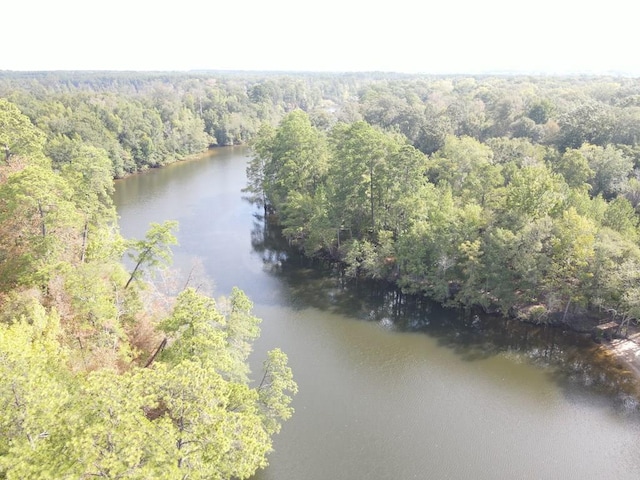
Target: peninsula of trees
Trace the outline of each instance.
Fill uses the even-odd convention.
[[[301,110],[289,113],[276,128],[265,124],[253,142],[254,158],[249,168],[249,191],[268,213],[276,213],[285,236],[311,256],[327,257],[342,264],[347,276],[391,280],[406,293],[422,295],[448,305],[475,307],[538,322],[557,322],[584,328],[585,320],[616,319],[624,326],[640,317],[640,253],[638,238],[640,107],[637,82],[620,80],[484,79],[442,79],[429,82],[415,80],[371,84],[360,92],[358,116],[328,124]]]

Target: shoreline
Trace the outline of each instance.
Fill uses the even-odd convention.
[[[178,164],[191,161],[199,160],[206,157],[214,151],[218,149],[244,147],[248,144],[239,144],[237,145],[217,145],[211,146],[200,152],[190,154],[184,157],[177,158],[160,165],[153,166],[137,170],[131,172],[127,172],[123,175],[118,177],[113,177],[113,181],[115,182],[134,176],[143,174],[157,169],[169,167]]]
[[[604,352],[614,358],[633,375],[640,389],[640,332],[637,332],[625,338],[616,338],[600,345]]]

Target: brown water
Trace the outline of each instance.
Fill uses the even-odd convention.
[[[215,295],[227,295],[233,286],[239,286],[254,300],[256,314],[263,319],[261,337],[255,346],[254,365],[256,372],[266,351],[278,345],[287,353],[301,392],[294,399],[295,414],[276,438],[269,467],[255,476],[258,480],[393,479],[640,479],[640,420],[631,380],[601,355],[589,339],[555,329],[543,329],[498,319],[475,318],[429,305],[418,305],[376,285],[345,286],[336,276],[286,250],[275,229],[264,226],[257,209],[242,199],[247,149],[219,148],[201,159],[181,163],[116,182],[115,199],[125,236],[142,238],[150,221],[179,220],[179,246],[175,251],[175,266],[189,272],[196,258],[215,285]]]

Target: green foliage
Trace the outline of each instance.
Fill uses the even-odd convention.
[[[461,197],[462,202],[474,202],[480,205],[490,202],[490,197],[497,187],[503,184],[500,166],[493,164],[493,153],[491,149],[472,138],[468,137],[457,138],[450,135],[445,142],[444,147],[434,155],[429,166],[429,178],[433,183],[446,182],[451,185],[455,194]]]
[[[264,374],[260,383],[257,388],[259,399],[261,405],[263,418],[267,432],[271,434],[280,432],[281,426],[281,421],[289,419],[293,413],[292,407],[290,407],[291,399],[291,395],[296,394],[298,390],[293,378],[291,369],[287,366],[288,358],[280,349],[276,349],[269,352],[267,360],[264,363]]]
[[[610,199],[622,192],[629,176],[633,168],[633,162],[624,155],[622,151],[610,145],[603,147],[592,145],[583,145],[579,150],[586,159],[590,168],[593,172],[593,176],[590,182],[592,196],[602,194],[605,198]]]
[[[383,216],[392,197],[397,195],[393,192],[395,179],[390,175],[392,157],[397,154],[402,144],[397,138],[373,127],[365,122],[357,122],[350,125],[340,124],[336,125],[331,132],[331,157],[327,183],[328,200],[330,208],[329,214],[337,228],[349,230],[355,237],[367,236],[373,240],[381,227],[385,229]],[[412,161],[399,155],[395,158],[400,162],[406,159],[408,165]]]
[[[545,165],[537,165],[533,166],[526,166],[516,172],[506,190],[506,200],[505,204],[508,215],[525,222],[531,219],[539,219],[547,215],[553,215],[562,204],[567,196],[566,186],[561,178],[552,174]]]
[[[177,240],[173,233],[178,225],[176,221],[166,221],[161,224],[156,223],[152,223],[144,239],[133,241],[130,246],[133,251],[128,254],[135,264],[130,276],[125,285],[126,290],[134,279],[139,279],[142,273],[141,267],[155,267],[169,264],[171,260],[171,253],[170,246],[177,244]]]
[[[169,263],[177,222],[153,223],[144,239],[129,243],[134,266],[129,276],[119,262],[126,245],[118,233],[111,199],[113,164],[106,149],[111,133],[100,132],[102,121],[118,132],[140,161],[161,162],[157,149],[161,123],[173,129],[161,145],[183,155],[203,148],[202,122],[190,112],[157,99],[163,115],[129,109],[130,117],[113,115],[72,98],[73,109],[53,104],[53,116],[42,115],[41,122],[54,133],[47,150],[54,155],[54,171],[42,154],[44,137],[11,103],[0,101],[1,140],[5,143],[6,160],[0,167],[0,375],[0,479],[112,478],[193,478],[212,479],[247,478],[266,465],[272,436],[292,413],[291,398],[297,388],[282,352],[271,352],[260,388],[250,387],[248,356],[260,330],[249,299],[237,288],[221,306],[190,289],[178,296],[173,312],[154,329],[151,325],[158,312],[144,310],[137,289],[142,272]],[[160,333],[166,335],[163,353],[148,348]],[[81,123],[70,128],[68,123],[79,117]],[[146,368],[138,366],[147,358]]]
[[[250,194],[249,200],[264,208],[265,214],[268,208],[267,187],[266,169],[268,164],[272,162],[271,143],[273,142],[275,134],[275,129],[268,124],[263,124],[255,137],[251,143],[251,147],[254,155],[247,166],[246,172],[248,185],[242,191]]]
[[[619,147],[611,145],[616,118],[622,111],[614,98],[586,100],[591,93],[581,82],[536,84],[545,91],[537,94],[525,80],[520,90],[504,79],[446,80],[420,83],[410,80],[365,86],[358,99],[366,122],[336,123],[328,132],[328,173],[312,191],[303,189],[284,169],[274,168],[260,178],[265,198],[279,199],[271,202],[286,236],[309,255],[322,250],[342,263],[346,276],[393,279],[407,292],[423,294],[447,304],[480,306],[506,313],[544,311],[544,321],[552,321],[559,312],[565,320],[596,305],[592,298],[604,291],[603,278],[616,277],[616,267],[597,259],[599,234],[610,229],[628,242],[637,242],[637,182],[631,175],[636,140]],[[257,171],[267,172],[275,154],[294,165],[306,155],[299,145],[285,140],[295,138],[288,120],[276,129],[268,128],[255,146]],[[627,296],[607,293],[607,303],[627,312],[633,311],[633,288]],[[433,154],[427,159],[414,149],[417,145]],[[594,274],[593,263],[603,268]]]
[[[5,99],[0,97],[0,146],[3,150],[3,161],[9,163],[14,156],[28,157],[34,160],[42,158],[45,137],[42,132],[33,126],[29,118],[21,113],[19,108]]]
[[[289,404],[297,389],[286,363],[286,356],[279,351],[270,352],[264,375],[259,387],[253,390],[248,387],[248,369],[246,361],[251,349],[251,342],[258,334],[258,319],[251,314],[252,305],[243,292],[235,288],[228,300],[226,312],[217,308],[214,301],[199,294],[192,289],[186,289],[178,298],[172,315],[160,325],[170,338],[168,349],[164,352],[160,362],[154,369],[158,378],[159,403],[174,423],[179,468],[199,478],[247,478],[258,468],[266,465],[265,455],[270,449],[270,435],[279,431],[281,422],[290,417],[292,411]]]
[[[65,180],[45,166],[39,165],[30,165],[11,175],[5,183],[0,185],[0,229],[2,233],[0,241],[0,266],[4,277],[2,281],[5,289],[19,284],[27,286],[46,284],[58,262],[67,260],[77,255],[81,218],[72,200],[73,190]]]
[[[590,168],[588,160],[585,157],[579,150],[569,149],[562,155],[557,163],[553,167],[554,171],[561,174],[567,184],[572,188],[581,188],[585,187],[589,188],[588,182],[592,180],[594,176],[594,171]]]
[[[290,192],[313,196],[317,187],[323,179],[327,169],[327,157],[325,141],[320,132],[311,125],[308,115],[300,110],[296,110],[287,115],[281,122],[269,147],[269,160],[264,169],[265,179],[265,186],[271,203],[277,210],[287,202],[287,197]]]
[[[123,373],[103,368],[87,374],[72,374],[65,365],[69,353],[57,342],[61,332],[59,318],[36,303],[11,325],[0,324],[0,373],[3,379],[0,389],[0,474],[4,478],[80,478],[94,476],[109,478],[192,478],[211,479],[248,478],[259,468],[267,465],[266,456],[271,449],[271,435],[280,431],[281,422],[291,416],[290,398],[297,390],[284,354],[278,350],[270,352],[259,388],[249,388],[246,361],[251,342],[258,334],[256,318],[251,315],[251,303],[241,291],[233,290],[226,314],[216,308],[215,302],[188,289],[179,296],[173,313],[162,325],[171,339],[165,353],[148,368],[135,368]]]
[[[638,229],[638,217],[631,203],[625,197],[618,197],[607,205],[607,209],[602,222],[603,226],[609,227],[618,232],[626,238],[633,241],[637,241]]]

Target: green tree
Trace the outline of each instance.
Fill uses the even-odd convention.
[[[633,168],[633,164],[632,160],[625,156],[622,151],[610,145],[604,147],[593,145],[583,145],[579,150],[582,155],[586,158],[590,168],[593,172],[593,176],[590,181],[591,187],[591,195],[594,196],[601,194],[607,199],[612,198],[624,190],[628,178]]]
[[[44,134],[33,125],[27,116],[23,115],[17,107],[4,98],[0,98],[0,145],[4,150],[4,159],[7,164],[13,156],[22,156],[34,159],[42,157],[45,139]]]
[[[605,212],[602,224],[618,232],[626,238],[633,241],[637,240],[638,228],[638,218],[634,208],[626,198],[622,197],[617,197],[607,205],[606,214]]]
[[[602,146],[606,145],[611,141],[613,132],[613,120],[612,111],[610,107],[601,102],[593,100],[587,100],[587,101],[579,103],[569,111],[559,116],[558,121],[560,128],[557,144],[560,150],[563,151],[568,148],[579,148],[585,143]]]
[[[12,324],[0,324],[0,374],[3,380],[0,384],[0,477],[9,479],[28,478],[52,479],[61,477],[68,472],[68,465],[64,456],[49,455],[49,447],[53,440],[67,438],[64,433],[65,424],[61,416],[69,402],[69,372],[65,370],[66,350],[59,345],[60,323],[59,318],[55,313],[49,314],[37,302],[32,301],[21,318],[15,318]]]
[[[111,161],[104,150],[93,147],[79,145],[73,152],[68,162],[62,166],[62,174],[73,189],[72,197],[77,209],[84,217],[82,232],[82,245],[80,259],[84,263],[86,254],[90,228],[98,228],[115,222],[116,215],[112,200],[113,187]]]
[[[146,235],[144,240],[133,241],[130,248],[134,251],[128,254],[134,263],[134,267],[125,285],[126,290],[133,280],[139,278],[142,272],[141,268],[168,264],[171,260],[171,253],[170,246],[177,244],[177,240],[173,233],[177,226],[177,222],[173,221],[166,221],[161,224],[156,223],[152,223],[149,230]]]
[[[327,171],[327,152],[325,140],[318,130],[311,125],[308,115],[300,110],[295,110],[284,117],[274,135],[267,153],[262,145],[257,147],[264,152],[261,157],[268,158],[265,168],[265,177],[264,181],[270,201],[279,211],[286,203],[291,192],[297,192],[301,194],[313,196],[316,190],[322,183]]]
[[[583,154],[579,150],[571,149],[567,149],[564,153],[552,167],[554,172],[561,174],[570,188],[589,188],[589,182],[594,178],[594,171],[590,168],[589,163]]]
[[[329,200],[332,211],[330,215],[342,229],[349,229],[357,236],[365,235],[374,236],[379,224],[383,189],[382,183],[385,179],[388,159],[399,146],[388,135],[364,122],[360,121],[349,125],[339,123],[331,131],[331,145],[332,151],[328,182]]]
[[[554,215],[556,211],[564,202],[568,193],[563,179],[557,175],[552,174],[545,165],[536,165],[532,166],[526,166],[515,173],[506,189],[505,212],[507,217],[511,217],[510,222],[525,222],[529,219],[539,219],[547,215]]]
[[[70,260],[78,253],[80,217],[72,200],[73,191],[65,180],[49,168],[39,165],[30,165],[11,175],[5,184],[0,185],[0,228],[2,232],[0,243],[0,264],[6,285],[15,285],[16,283],[45,285],[53,272],[57,262]]]
[[[226,310],[218,308],[213,301],[189,289],[178,296],[173,313],[162,322],[162,330],[170,337],[167,348],[148,368],[133,368],[124,372],[102,368],[87,374],[75,375],[66,368],[67,350],[59,344],[60,323],[56,315],[47,313],[37,304],[27,309],[28,315],[9,325],[0,323],[0,407],[0,476],[7,479],[30,478],[124,478],[211,479],[248,478],[259,468],[267,465],[266,456],[271,449],[271,437],[291,414],[291,397],[297,390],[284,354],[278,350],[269,353],[262,379],[257,387],[250,388],[246,360],[252,340],[257,336],[257,319],[251,315],[251,302],[238,290],[233,291]]]
[[[546,123],[551,117],[554,113],[555,108],[551,102],[547,98],[543,98],[532,103],[529,107],[526,114],[528,118],[529,118],[539,125]]]
[[[257,320],[251,314],[251,302],[239,291],[235,289],[229,301],[230,307],[226,315],[216,307],[215,302],[198,294],[192,289],[187,289],[178,298],[173,314],[163,322],[162,328],[172,339],[160,362],[153,367],[158,376],[157,391],[160,406],[165,410],[162,415],[172,419],[175,446],[174,456],[181,472],[197,478],[247,478],[258,468],[266,465],[265,455],[271,448],[270,435],[279,431],[280,423],[291,415],[289,392],[295,394],[297,387],[286,364],[286,356],[277,350],[270,353],[263,378],[257,389],[250,389],[245,382],[247,369],[244,363],[249,350],[248,343],[257,333]]]
[[[247,186],[242,190],[250,195],[249,199],[264,209],[265,216],[268,210],[268,201],[267,166],[272,160],[272,154],[271,150],[275,135],[275,129],[269,124],[264,123],[260,128],[256,136],[251,143],[252,157],[248,164],[246,169],[247,179]]]
[[[433,156],[428,171],[429,178],[434,183],[444,181],[450,184],[456,196],[460,196],[463,202],[472,201],[482,206],[489,202],[491,196],[498,186],[502,185],[503,181],[501,173],[501,167],[493,162],[493,152],[489,147],[470,137],[459,138],[450,136],[446,139],[444,147]]]
[[[554,223],[553,234],[551,241],[551,260],[550,269],[545,280],[547,288],[550,310],[558,310],[553,302],[560,301],[565,303],[563,319],[564,321],[572,303],[585,307],[587,300],[586,291],[592,276],[588,268],[595,254],[595,236],[598,228],[588,219],[579,215],[575,209],[571,208],[563,212],[563,216]]]

